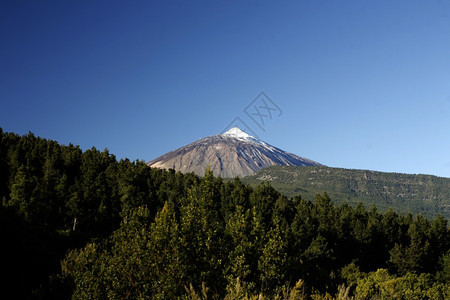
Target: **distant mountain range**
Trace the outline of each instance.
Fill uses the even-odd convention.
[[[315,194],[326,191],[332,200],[339,204],[346,202],[353,204],[361,202],[368,208],[373,205],[382,210],[386,210],[391,206],[396,212],[403,213],[422,214],[428,218],[432,218],[441,213],[446,219],[450,220],[450,178],[446,178],[428,175],[416,175],[335,168],[323,167],[304,167],[274,166],[262,170],[250,176],[241,179],[244,183],[257,184],[266,181],[282,193],[288,196],[300,195],[305,198],[313,201]]]
[[[277,165],[294,166],[323,166],[316,162],[282,150],[256,138],[244,132],[237,127],[233,127],[225,133],[206,137],[163,155],[147,163],[151,167],[167,169],[174,169],[183,173],[192,172],[202,176],[208,167],[213,171],[214,175],[225,178],[246,176],[266,167]]]

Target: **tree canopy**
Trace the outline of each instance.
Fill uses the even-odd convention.
[[[129,299],[252,299],[256,298],[275,299],[337,298],[344,299],[396,298],[401,299],[443,299],[450,297],[450,234],[447,219],[440,215],[431,220],[419,215],[399,214],[391,210],[382,213],[375,207],[367,208],[362,205],[334,204],[327,193],[318,194],[313,202],[299,196],[285,197],[266,182],[254,187],[244,184],[238,179],[225,181],[216,177],[207,169],[204,177],[150,168],[142,161],[117,160],[108,150],[100,151],[94,148],[84,151],[73,145],[65,146],[30,134],[21,136],[0,130],[0,197],[2,201],[0,216],[8,262],[2,270],[7,277],[5,287],[20,298]]]

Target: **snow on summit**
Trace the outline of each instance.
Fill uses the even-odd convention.
[[[248,134],[237,127],[233,127],[223,134],[221,135],[223,136],[237,139],[241,141],[248,142],[250,142],[258,144],[273,152],[275,148],[269,144],[263,141]]]
[[[242,141],[249,142],[253,142],[259,144],[263,144],[263,142],[256,138],[248,134],[237,127],[233,127],[226,132],[222,134],[222,136],[227,137],[235,138]]]
[[[230,129],[226,132],[222,134],[224,135],[238,138],[247,139],[257,139],[252,136],[246,133],[239,128],[238,127],[234,127]]]

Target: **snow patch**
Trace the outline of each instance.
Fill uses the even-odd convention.
[[[238,139],[238,140],[246,142],[250,142],[258,144],[265,148],[271,152],[276,153],[278,152],[275,147],[271,146],[271,145],[248,134],[237,127],[233,127],[226,132],[221,135],[223,136]]]
[[[230,129],[226,132],[222,134],[224,135],[231,136],[233,137],[246,139],[250,138],[255,139],[254,137],[246,133],[239,128],[238,127],[234,127]]]
[[[222,134],[222,136],[232,138],[238,139],[238,140],[246,142],[250,142],[258,144],[263,145],[264,142],[248,134],[237,127],[233,127],[226,132]]]

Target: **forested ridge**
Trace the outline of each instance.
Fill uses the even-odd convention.
[[[375,207],[367,208],[362,205],[334,204],[326,193],[316,195],[312,202],[299,196],[286,197],[265,182],[252,188],[238,179],[227,181],[215,177],[207,170],[204,177],[150,168],[140,161],[118,160],[106,150],[100,151],[94,148],[84,151],[73,145],[65,146],[30,134],[22,136],[0,130],[0,224],[6,254],[3,258],[4,292],[20,298],[64,299],[236,299],[360,299],[383,298],[414,299],[445,299],[450,297],[450,232],[446,218],[440,215],[431,220],[420,215],[398,214],[391,210],[380,212]]]
[[[285,195],[290,196],[301,194],[305,199],[313,200],[317,192],[326,191],[336,204],[347,202],[354,204],[361,202],[368,206],[376,205],[379,210],[386,211],[391,208],[400,213],[422,214],[426,217],[431,219],[440,214],[450,221],[450,178],[440,177],[429,175],[392,173],[350,169],[323,167],[273,166],[262,170],[253,175],[243,178],[242,182],[257,185],[262,181],[269,181],[273,187]]]

